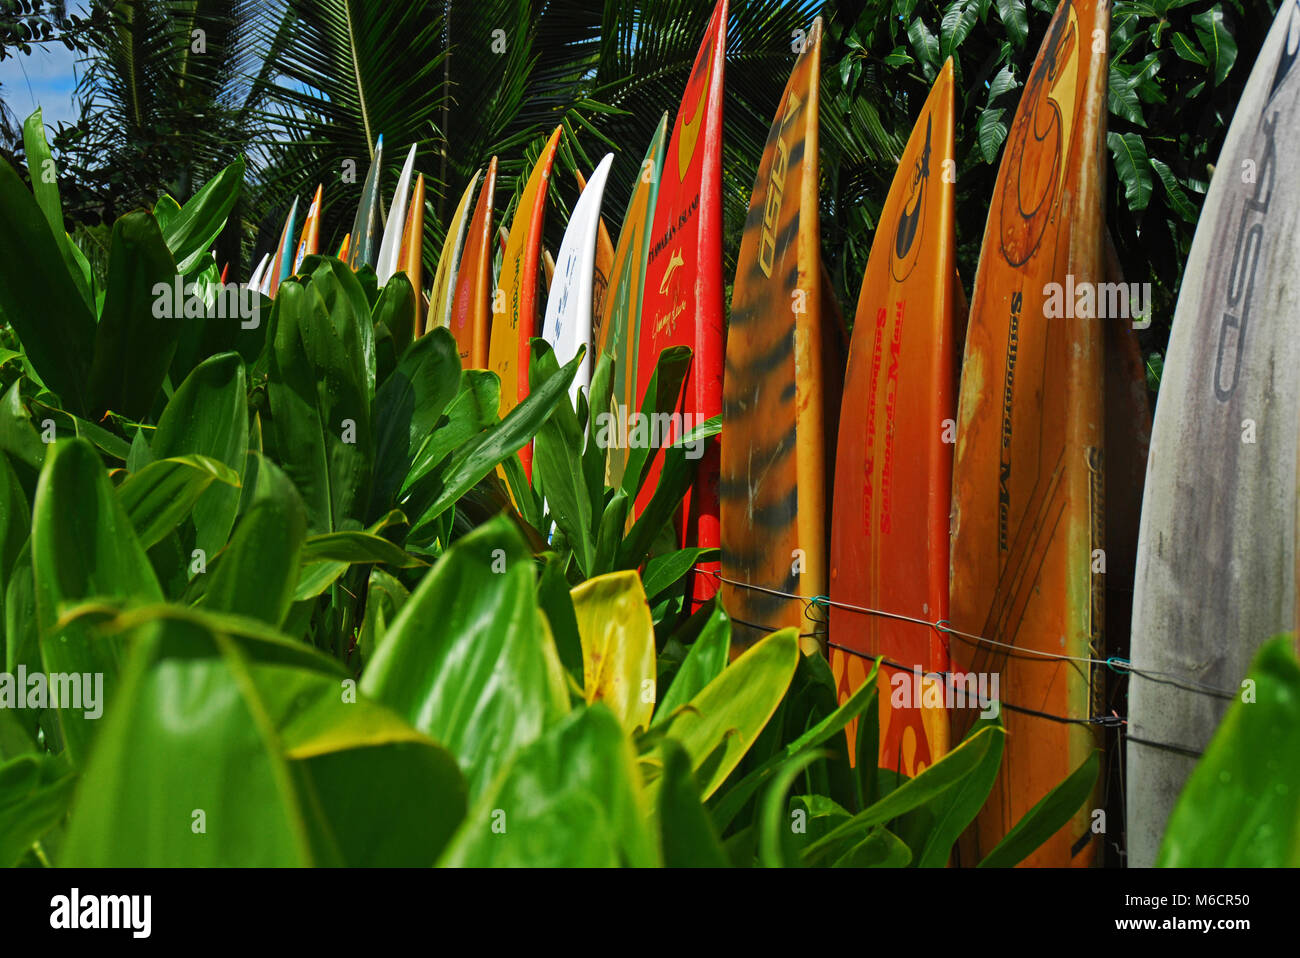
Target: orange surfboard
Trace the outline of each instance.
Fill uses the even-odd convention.
[[[954,671],[999,684],[999,699],[1009,705],[1075,721],[1059,722],[1007,708],[1000,710],[1007,732],[1002,768],[987,803],[959,846],[962,865],[978,862],[1042,798],[1088,758],[1102,740],[1087,720],[1102,711],[1103,666],[1033,654],[1103,660],[1104,575],[1093,573],[1095,551],[1104,548],[1103,328],[1094,311],[1097,283],[1103,282],[1103,199],[1109,7],[1104,0],[1062,0],[1048,28],[1008,136],[990,208],[970,311],[959,398],[951,542],[950,617],[954,628],[1017,650],[954,636],[951,645]],[[1041,866],[1090,865],[1099,843],[1090,826],[1096,796],[1025,862]],[[973,710],[954,712],[955,739],[973,722]]]
[[[772,631],[791,626],[810,633],[802,602],[759,589],[811,596],[826,594],[825,475],[821,264],[818,206],[818,126],[821,20],[817,18],[797,59],[779,105],[758,168],[739,249],[726,347],[719,489],[723,602],[733,621],[733,644],[742,648]]]
[[[840,418],[833,505],[829,594],[832,602],[894,613],[933,623],[948,617],[948,538],[957,389],[956,374],[958,299],[955,277],[954,94],[952,60],[944,64],[914,126],[881,213],[859,297]],[[948,712],[933,706],[949,661],[947,638],[931,626],[831,606],[829,623],[830,661],[842,702],[859,687],[879,657],[879,765],[912,778],[948,751]]]
[[[538,307],[537,298],[543,228],[548,184],[562,128],[557,127],[545,145],[519,199],[504,251],[498,290],[502,295],[495,297],[489,347],[489,366],[501,379],[500,414],[503,418],[528,395],[528,373],[530,341],[537,333]],[[525,470],[531,476],[531,443],[519,451]]]
[[[493,155],[489,163],[484,185],[480,192],[467,234],[457,279],[450,323],[450,330],[457,343],[463,368],[485,369],[488,361],[491,309],[490,297],[492,258],[492,216],[498,159]]]
[[[637,396],[643,397],[663,349],[684,344],[694,351],[679,405],[683,430],[696,427],[721,412],[724,338],[724,284],[722,270],[722,122],[727,0],[719,0],[696,58],[670,139],[656,199],[641,315]],[[715,547],[719,545],[718,494],[719,449],[716,440],[709,440],[697,465],[697,483],[685,500],[679,533],[683,546]],[[700,564],[705,573],[693,575],[690,587],[693,609],[717,592],[717,562]],[[635,512],[641,513],[654,493],[662,465],[662,454],[651,457]],[[673,430],[668,441],[675,441],[682,431]]]
[[[404,225],[403,236],[399,253],[398,270],[404,272],[412,285],[415,295],[413,332],[415,339],[424,334],[425,328],[422,279],[423,225],[424,220],[425,190],[423,174],[418,174]]]

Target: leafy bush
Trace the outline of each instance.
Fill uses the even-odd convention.
[[[462,367],[446,330],[412,339],[413,289],[400,274],[379,291],[372,274],[317,256],[248,315],[224,315],[207,248],[222,229],[241,181],[239,164],[216,177],[182,207],[168,199],[118,219],[106,272],[98,275],[67,243],[54,182],[29,193],[11,167],[0,161],[0,206],[10,224],[0,247],[0,313],[19,336],[0,364],[0,574],[7,672],[82,676],[86,699],[0,708],[0,863],[91,865],[659,865],[945,865],[954,841],[985,800],[1001,757],[1003,731],[996,721],[980,723],[956,750],[910,781],[875,770],[877,702],[874,677],[841,706],[827,662],[801,654],[794,629],[771,634],[731,661],[730,620],[716,601],[687,616],[683,578],[702,556],[660,536],[692,481],[684,445],[717,433],[712,421],[664,452],[666,464],[645,513],[627,529],[628,506],[644,483],[647,450],[635,450],[619,488],[609,488],[589,409],[566,398],[580,356],[561,368],[543,341],[533,341],[530,397],[499,420],[497,376]],[[1027,816],[986,863],[1012,865],[1063,824],[1087,794],[1098,771],[1095,757]],[[661,410],[678,391],[690,352],[663,354],[644,409]],[[180,278],[206,315],[160,321],[154,311]],[[603,358],[592,382],[596,404],[608,399],[612,368]],[[537,444],[531,483],[515,454],[529,440]],[[28,126],[28,155],[41,152],[39,117]],[[844,729],[857,719],[853,764]]]

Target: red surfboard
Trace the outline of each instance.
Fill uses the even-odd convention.
[[[638,355],[637,397],[643,397],[662,350],[677,345],[690,346],[693,356],[677,411],[683,415],[665,444],[721,412],[724,339],[724,284],[722,266],[722,126],[727,0],[719,0],[696,58],[674,125],[665,157],[655,206],[643,297]],[[684,546],[717,547],[719,543],[718,495],[719,449],[716,439],[709,441],[697,466],[699,471],[695,488],[685,500],[679,534]],[[662,458],[653,456],[635,509],[639,515],[657,487]],[[694,608],[718,591],[715,575],[695,575],[691,590]],[[717,572],[715,561],[700,568]]]

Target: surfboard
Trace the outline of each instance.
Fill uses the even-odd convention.
[[[640,173],[626,209],[609,274],[609,286],[596,338],[598,351],[612,356],[612,401],[628,410],[628,415],[639,410],[639,397],[636,393],[637,361],[642,292],[651,233],[649,228],[662,168],[668,115],[665,111],[640,166]],[[607,485],[615,489],[622,483],[628,452],[624,444],[610,448],[607,458]],[[611,409],[616,421],[620,421],[618,408]]]
[[[593,278],[592,307],[592,343],[598,343],[600,336],[600,326],[604,313],[604,302],[607,295],[614,255],[614,246],[603,216],[599,220]],[[578,184],[580,196],[589,183],[580,170],[575,170],[575,178]]]
[[[378,252],[376,238],[378,230],[378,202],[379,180],[383,159],[383,138],[381,133],[377,140],[370,167],[362,186],[361,194],[346,248],[347,264],[355,270],[364,265],[374,266]],[[344,258],[341,250],[340,259]]]
[[[480,192],[468,230],[455,288],[449,327],[457,344],[463,368],[483,369],[487,367],[491,317],[492,217],[497,169],[497,159],[494,155],[489,162],[483,188]]]
[[[663,349],[682,344],[693,349],[691,365],[682,388],[679,427],[670,432],[668,442],[722,412],[724,329],[724,284],[722,270],[722,120],[727,12],[727,0],[718,0],[696,58],[670,138],[656,199],[643,295],[637,355],[638,371],[637,397],[643,397]],[[719,450],[716,439],[708,441],[698,463],[696,484],[685,500],[678,532],[683,546],[711,548],[719,546],[718,492]],[[700,563],[701,572],[692,575],[689,591],[693,610],[717,592],[718,562]],[[662,464],[662,454],[656,452],[650,459],[635,511],[639,515],[654,494]]]
[[[743,648],[772,631],[791,626],[810,633],[802,602],[758,589],[813,596],[826,594],[825,491],[822,374],[821,267],[818,204],[818,122],[821,22],[817,18],[795,63],[779,104],[759,164],[739,248],[726,345],[719,480],[722,600],[733,621],[733,643]]]
[[[424,233],[424,211],[426,192],[423,174],[418,174],[406,215],[398,261],[398,270],[405,273],[413,288],[415,297],[414,312],[413,339],[424,334],[426,315],[422,284],[422,260]]]
[[[855,313],[837,445],[829,594],[832,602],[829,619],[830,660],[841,702],[857,689],[880,658],[878,765],[913,778],[948,752],[948,710],[927,706],[949,665],[948,638],[930,626],[845,609],[846,604],[936,622],[948,617],[949,508],[951,503],[953,439],[957,400],[955,181],[952,171],[955,114],[952,60],[945,62],[916,120],[880,214]]]
[[[322,207],[322,187],[319,183],[305,219],[297,250],[294,259],[291,273],[296,274],[306,256],[317,254],[319,242],[319,220]]]
[[[449,325],[453,306],[461,256],[467,234],[470,204],[482,172],[476,171],[461,198],[450,221],[437,267],[431,292],[429,320],[430,328]]]
[[[293,253],[293,236],[299,199],[295,198],[283,226],[270,267],[263,278],[261,291],[270,298],[274,298],[281,282],[289,276]]]
[[[1166,672],[1235,693],[1259,644],[1279,632],[1295,628],[1297,422],[1300,411],[1300,339],[1297,335],[1300,294],[1293,279],[1300,268],[1300,206],[1294,195],[1300,149],[1300,67],[1300,3],[1282,3],[1238,104],[1207,193],[1180,289],[1153,425],[1140,530],[1134,601],[1131,660],[1135,669]],[[1127,829],[1129,865],[1142,866],[1154,863],[1167,818],[1199,751],[1203,750],[1231,700],[1134,677],[1129,682]]]
[[[384,286],[398,268],[401,240],[404,233],[405,218],[416,150],[416,145],[412,144],[402,168],[397,184],[384,228],[375,266],[379,287]]]
[[[264,254],[258,265],[250,276],[246,286],[254,290],[260,290],[262,278],[269,264],[271,253]]]
[[[1103,205],[1109,6],[1104,0],[1062,0],[1050,22],[1009,131],[991,203],[972,297],[960,385],[953,480],[950,595],[951,627],[981,638],[950,637],[956,689],[979,691],[1012,707],[999,708],[1007,733],[1001,770],[988,800],[958,848],[961,864],[977,863],[1043,797],[1089,757],[1102,740],[1088,720],[1101,711],[1104,666],[1077,659],[1103,659],[1104,575],[1094,571],[1094,551],[1103,549],[1103,321],[1095,317],[1095,292],[1102,281]],[[1042,866],[1090,865],[1100,842],[1090,824],[1099,791],[1025,862]],[[965,707],[954,712],[953,740],[959,740],[979,713]],[[1035,710],[1067,721],[1056,721],[1015,709]]]
[[[503,417],[528,395],[529,342],[536,334],[538,314],[537,293],[547,189],[562,128],[555,129],[545,145],[519,198],[504,251],[498,288],[501,295],[495,298],[489,345],[489,368],[500,377],[501,387],[499,414]],[[519,454],[527,475],[531,476],[531,446],[525,446]]]
[[[608,174],[614,158],[612,153],[605,156],[596,168],[574,207],[555,261],[555,273],[548,295],[542,329],[543,336],[553,348],[557,362],[562,365],[573,359],[581,346],[587,351],[570,386],[569,395],[576,408],[579,394],[589,389],[592,368],[591,351],[593,305],[601,207]]]

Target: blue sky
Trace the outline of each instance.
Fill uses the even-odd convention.
[[[19,54],[7,58],[0,63],[0,85],[4,99],[14,114],[22,121],[40,105],[47,126],[55,126],[59,121],[70,122],[76,118],[78,112],[73,102],[73,92],[76,82],[76,53],[55,42],[34,49],[30,57]],[[83,3],[69,3],[70,11],[81,12]]]

